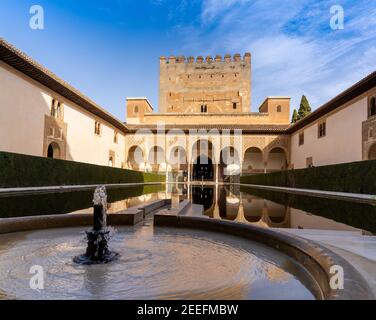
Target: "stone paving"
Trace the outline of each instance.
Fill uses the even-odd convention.
[[[315,241],[328,248],[348,261],[361,274],[368,284],[376,298],[376,236],[372,236],[362,235],[361,232],[344,231],[324,230],[300,229],[274,229],[281,232],[285,232],[293,234],[309,240]]]

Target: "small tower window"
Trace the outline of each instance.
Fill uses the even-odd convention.
[[[135,106],[134,111],[134,113],[138,113],[139,111],[139,110],[138,106]]]
[[[118,143],[118,132],[114,131],[114,140],[113,138],[114,143]]]
[[[282,108],[281,105],[278,105],[277,108],[277,112],[282,112]]]
[[[237,103],[235,101],[233,104],[233,109],[237,109]]]
[[[207,113],[207,112],[208,108],[207,110],[207,105],[201,105],[201,113]]]

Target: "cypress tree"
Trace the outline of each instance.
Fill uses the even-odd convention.
[[[291,123],[296,123],[299,119],[298,113],[296,109],[294,109],[292,117]]]
[[[301,100],[300,107],[298,113],[298,120],[300,120],[304,118],[306,116],[311,113],[311,108],[307,99],[305,96],[306,95],[303,95]]]

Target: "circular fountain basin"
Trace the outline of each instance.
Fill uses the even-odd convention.
[[[229,235],[208,231],[178,228],[154,227],[150,224],[134,227],[118,227],[109,244],[110,249],[120,253],[118,260],[109,264],[85,266],[77,265],[72,261],[72,257],[82,254],[86,249],[85,232],[88,228],[80,227],[21,232],[0,235],[0,298],[7,299],[309,299],[322,298],[317,284],[307,271],[287,255],[257,242]],[[44,290],[33,290],[30,286],[30,268],[35,265],[43,267],[44,283]]]

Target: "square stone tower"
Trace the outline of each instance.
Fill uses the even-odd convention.
[[[226,55],[223,60],[221,56],[217,56],[213,59],[210,55],[205,59],[200,56],[196,58],[192,57],[185,58],[184,56],[174,57],[160,57],[159,112],[164,113],[245,113],[250,112],[251,84],[251,53],[246,53],[242,59],[241,54],[230,55]]]

